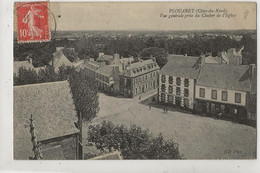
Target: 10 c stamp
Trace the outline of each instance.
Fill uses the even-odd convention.
[[[17,34],[18,42],[20,43],[41,42],[46,42],[50,41],[50,29],[48,15],[48,2],[21,2],[16,4],[17,12]]]

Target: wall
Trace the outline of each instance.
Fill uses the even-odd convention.
[[[196,85],[196,96],[195,94],[196,99],[207,100],[211,101],[224,103],[228,104],[232,104],[241,106],[245,106],[246,104],[246,92],[240,91],[229,90],[217,88],[209,87],[202,86]],[[241,103],[235,103],[235,93],[240,93],[241,95]],[[199,97],[199,90],[200,88],[204,88],[205,90],[205,98],[203,98]],[[228,97],[227,101],[222,101],[222,91],[227,91],[228,95]],[[217,99],[211,99],[211,92],[212,88],[213,90],[217,90]]]
[[[142,90],[143,85],[144,87],[144,92],[148,91],[149,90],[153,90],[157,88],[157,82],[158,70],[154,71],[152,71],[143,75],[133,78],[132,79],[132,86],[131,91],[132,89],[133,96],[139,95],[143,93]],[[137,93],[136,91],[137,88]],[[152,73],[152,77],[151,75]],[[146,77],[147,75],[147,79]]]
[[[187,87],[184,86],[184,82],[185,78],[179,78],[181,79],[181,83],[180,86],[178,86],[176,85],[176,81],[177,77],[176,76],[172,76],[173,78],[173,84],[169,84],[169,75],[165,75],[166,81],[165,79],[165,83],[162,83],[162,76],[160,73],[159,77],[159,81],[158,98],[160,102],[161,100],[161,93],[162,93],[161,89],[161,85],[164,84],[165,84],[166,88],[165,93],[165,103],[169,103],[168,96],[169,95],[172,95],[173,97],[173,104],[175,104],[176,88],[178,87],[180,87],[180,95],[177,97],[181,97],[181,107],[184,107],[184,98],[188,99],[189,101],[189,108],[192,109],[193,109],[194,102],[195,96],[195,80],[193,79],[188,79],[189,81],[189,86]],[[188,97],[185,97],[184,94],[184,90],[186,87],[189,91],[189,93]],[[171,94],[169,92],[169,85],[173,86],[173,93]]]

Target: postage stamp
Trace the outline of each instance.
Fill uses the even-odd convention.
[[[16,4],[17,12],[17,22],[18,42],[20,43],[41,42],[46,42],[50,41],[50,30],[48,16],[48,2],[30,2],[28,3],[22,2]]]

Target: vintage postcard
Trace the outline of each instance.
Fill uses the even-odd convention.
[[[13,3],[14,8],[13,49],[13,159],[18,160],[163,160],[184,159],[188,160],[201,159],[257,159],[257,111],[257,56],[256,3],[252,2],[48,2],[19,2]]]

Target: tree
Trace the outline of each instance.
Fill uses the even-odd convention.
[[[93,125],[89,126],[88,137],[89,142],[93,142],[97,148],[101,150],[108,149],[111,151],[113,148],[121,151],[124,159],[182,159],[183,156],[180,154],[178,144],[170,140],[164,140],[161,134],[158,137],[154,138],[151,133],[147,130],[143,130],[139,127],[135,125],[131,125],[130,128],[122,124],[120,125],[115,125],[111,122],[103,121],[102,123],[94,126]]]
[[[99,111],[98,92],[98,88],[96,80],[91,78],[87,75],[85,70],[81,70],[80,72],[74,71],[70,74],[69,79],[70,86],[72,94],[72,95],[76,109],[77,112],[82,114],[82,118],[87,121],[93,120],[92,119],[96,116]]]
[[[256,39],[253,39],[250,35],[246,34],[244,34],[240,42],[240,46],[244,46],[244,50],[242,51],[243,63],[244,64],[256,64],[257,60],[257,43]]]
[[[141,51],[141,55],[142,59],[150,59],[151,57],[155,57],[156,59],[156,61],[160,68],[161,68],[166,64],[168,60],[167,59],[167,54],[165,50],[166,49],[155,47],[151,47],[147,48],[144,48],[142,52]]]
[[[48,66],[44,69],[42,69],[38,72],[39,80],[40,83],[49,82],[59,81],[58,80],[58,75],[55,71],[54,67],[50,66]]]
[[[39,79],[37,73],[32,69],[27,69],[23,67],[20,67],[18,71],[18,74],[14,74],[14,86],[19,85],[23,85],[30,84],[39,83]]]

